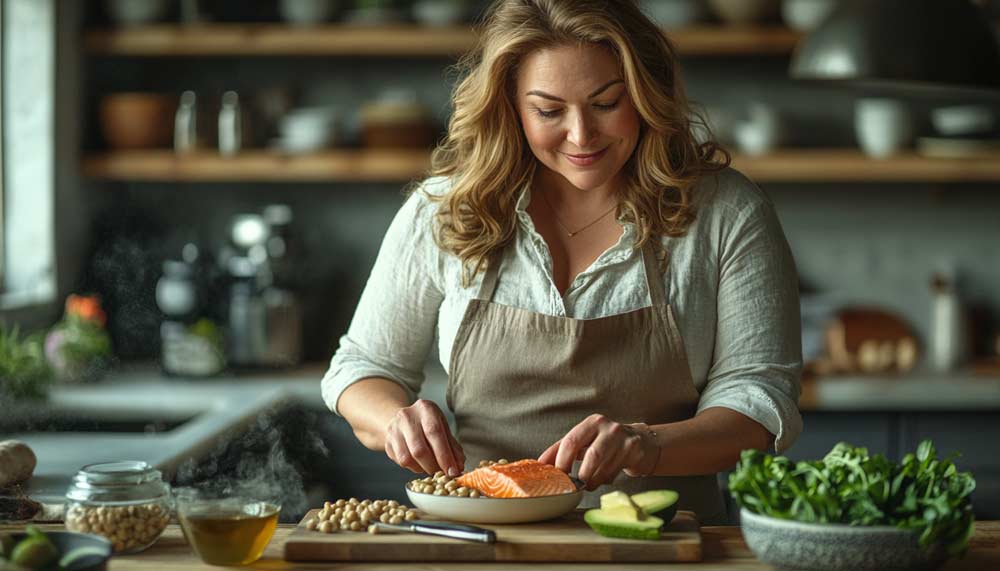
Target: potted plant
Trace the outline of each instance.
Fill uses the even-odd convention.
[[[98,380],[110,365],[112,354],[110,337],[105,328],[106,316],[101,306],[100,299],[96,296],[69,295],[65,304],[65,313],[63,319],[52,328],[45,339],[45,356],[60,380],[71,382],[88,382]]]
[[[16,326],[9,328],[0,322],[0,400],[11,399],[43,399],[47,394],[52,377],[52,372],[43,354],[41,335],[32,335],[22,338]]]

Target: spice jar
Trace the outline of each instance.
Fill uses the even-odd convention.
[[[170,519],[171,498],[169,485],[163,481],[161,473],[145,462],[133,461],[124,461],[86,465],[80,469],[66,495],[67,500],[65,523],[68,530],[102,535],[111,542],[115,553],[133,553],[141,551],[152,545],[165,529]]]

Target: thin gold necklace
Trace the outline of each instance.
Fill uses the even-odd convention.
[[[618,206],[617,204],[607,211],[602,214],[591,222],[575,231],[570,231],[566,225],[561,221],[554,208],[548,199],[544,191],[539,191],[544,201],[550,210],[555,220],[562,230],[566,232],[567,236],[571,238],[583,231],[594,225],[616,209]]]

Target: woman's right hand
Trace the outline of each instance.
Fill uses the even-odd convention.
[[[465,456],[461,446],[451,433],[447,421],[438,406],[430,400],[420,399],[413,404],[398,410],[387,426],[385,437],[385,451],[388,457],[399,465],[417,473],[434,474],[441,470],[453,478],[464,470]]]

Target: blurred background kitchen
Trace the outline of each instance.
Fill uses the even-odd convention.
[[[348,322],[404,188],[429,166],[429,150],[446,126],[455,62],[475,41],[470,25],[485,7],[477,0],[2,0],[2,292],[0,296],[0,435],[29,442],[40,461],[27,492],[40,499],[58,498],[75,469],[88,462],[129,458],[151,461],[176,485],[243,473],[239,468],[254,462],[294,491],[283,503],[306,508],[331,497],[398,497],[408,474],[356,443],[347,425],[324,409],[318,381]],[[979,484],[973,500],[980,518],[1000,518],[1000,250],[999,2],[871,0],[882,8],[867,12],[848,0],[644,0],[644,8],[667,29],[682,54],[689,93],[740,169],[765,189],[775,202],[800,272],[806,372],[801,403],[806,431],[788,456],[817,459],[840,439],[897,457],[929,436],[943,453],[961,451],[960,468],[973,471]],[[426,396],[443,402],[445,375],[436,362],[428,362]],[[282,520],[293,521],[304,511],[284,510]]]

